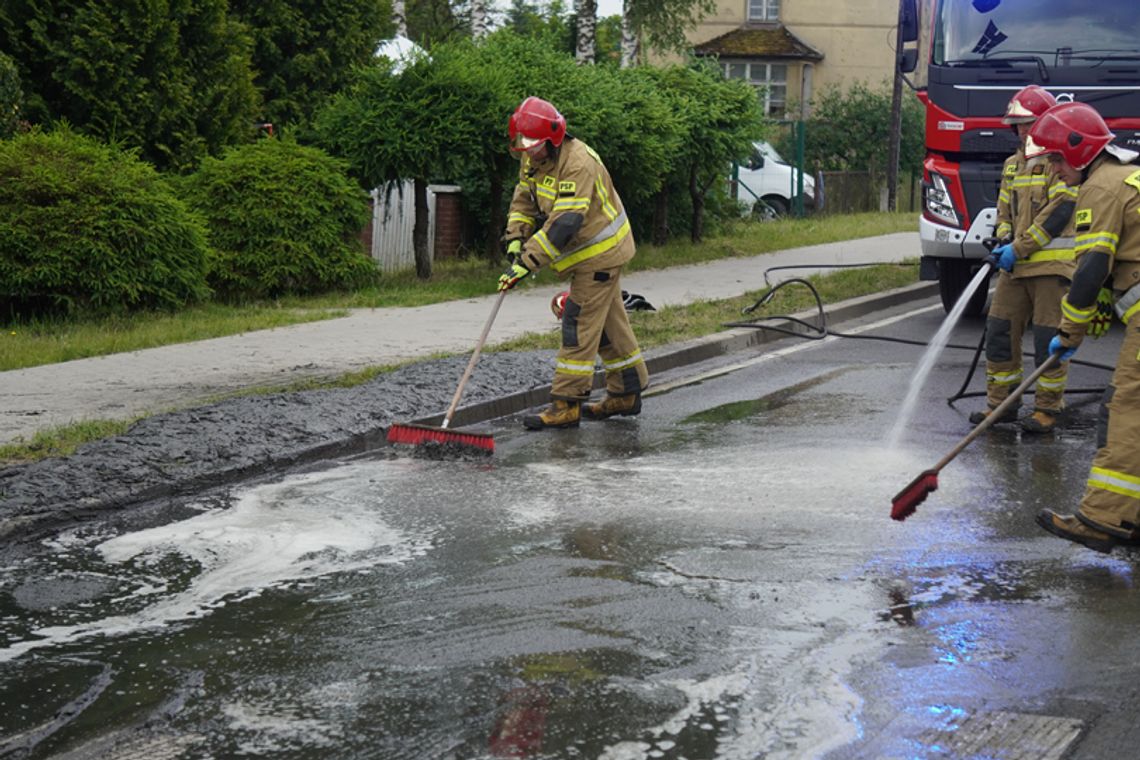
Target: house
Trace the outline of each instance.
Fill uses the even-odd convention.
[[[768,115],[778,119],[808,116],[808,110],[790,112],[789,108],[807,108],[814,94],[829,86],[841,88],[861,80],[873,88],[892,79],[895,61],[895,30],[898,14],[898,0],[720,0],[716,12],[708,16],[688,36],[698,56],[716,56],[727,77],[746,79],[761,89]]]

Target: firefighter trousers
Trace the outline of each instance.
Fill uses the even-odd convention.
[[[1110,386],[1106,391],[1098,425],[1098,449],[1092,463],[1085,493],[1079,509],[1080,516],[1125,537],[1140,538],[1140,449],[1140,319],[1133,317],[1127,328]]]
[[[648,372],[627,315],[621,294],[620,281],[621,266],[605,270],[571,272],[569,294],[566,300],[562,321],[562,344],[557,356],[551,396],[555,399],[582,401],[588,399],[593,386],[595,359],[600,354],[604,366],[607,392],[612,395],[625,395],[642,392],[648,386]]]
[[[986,325],[986,366],[987,406],[995,409],[1023,379],[1022,360],[1022,341],[1029,324],[1033,324],[1033,338],[1036,367],[1048,358],[1048,345],[1061,322],[1061,299],[1067,293],[1069,282],[1063,277],[1052,275],[1015,278],[1003,271],[999,277],[991,303]],[[1068,363],[1062,363],[1043,374],[1038,380],[1035,392],[1035,409],[1055,414],[1063,408],[1063,393],[1067,380]]]

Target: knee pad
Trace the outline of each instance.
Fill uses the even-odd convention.
[[[1012,352],[1010,334],[1011,321],[1004,319],[992,317],[987,319],[986,358],[991,361],[998,362],[1012,361]]]
[[[578,318],[581,312],[581,306],[568,297],[564,301],[564,308],[562,318],[562,346],[568,348],[578,347],[579,343],[578,338]]]

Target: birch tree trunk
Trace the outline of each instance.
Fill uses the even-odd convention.
[[[596,0],[575,0],[575,7],[577,18],[577,35],[576,62],[580,65],[595,63],[596,58],[596,40],[597,6]]]
[[[397,36],[408,37],[406,14],[406,4],[405,0],[392,0],[392,13],[393,21]]]
[[[480,40],[486,37],[489,32],[489,24],[487,2],[486,0],[472,0],[471,5],[471,19],[472,37],[476,40]]]
[[[640,57],[640,39],[637,31],[631,26],[628,10],[629,0],[625,1],[622,22],[621,68],[629,68],[637,65]]]

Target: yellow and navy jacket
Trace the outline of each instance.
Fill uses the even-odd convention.
[[[548,265],[559,273],[574,269],[592,271],[617,267],[634,258],[635,246],[628,218],[608,172],[597,153],[583,142],[568,135],[553,156],[540,162],[532,162],[529,156],[523,155],[518,180],[510,206],[505,240],[523,239],[525,243],[520,257],[524,265],[533,271]]]
[[[1074,218],[1076,236],[1075,247],[1078,263],[1071,290],[1062,302],[1062,332],[1079,340],[1097,308],[1095,297],[1102,285],[1112,289],[1118,315],[1127,323],[1140,309],[1140,167],[1124,163],[1103,152],[1086,170],[1086,178],[1080,187]]]
[[[1068,186],[1046,161],[1027,162],[1020,147],[1004,164],[998,200],[995,236],[999,238],[1011,238],[1017,259],[1012,274],[1014,278],[1047,275],[1056,275],[1071,279],[1074,268],[1074,232],[1072,219],[1077,197],[1077,188]]]

